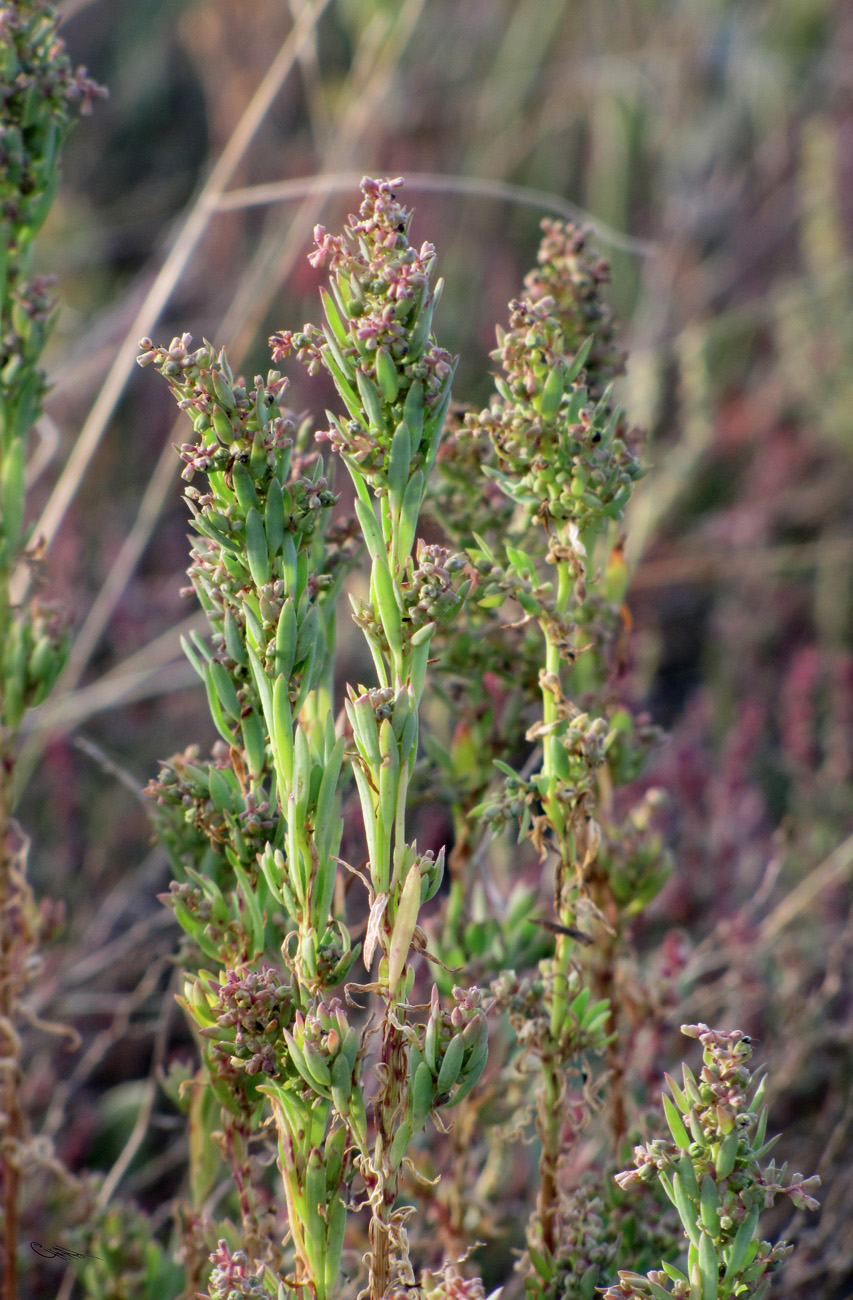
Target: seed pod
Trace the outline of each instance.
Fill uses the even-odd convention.
[[[420,904],[420,871],[414,863],[410,868],[402,887],[389,945],[388,972],[388,981],[389,993],[393,995],[409,954],[412,939],[417,921]]]
[[[404,421],[397,425],[392,441],[388,469],[388,487],[390,499],[395,512],[401,511],[404,499],[411,466],[411,436],[407,425]]]
[[[690,1139],[681,1116],[670,1098],[665,1093],[662,1098],[665,1115],[675,1143],[680,1149],[685,1150],[690,1146]]]
[[[433,1103],[434,1095],[434,1087],[432,1073],[427,1060],[421,1060],[416,1067],[411,1083],[412,1129],[413,1134],[419,1132],[425,1122]]]
[[[392,655],[401,647],[402,637],[402,618],[394,583],[388,565],[387,559],[384,555],[378,555],[374,562],[372,572],[372,585],[380,618]]]
[[[694,1246],[698,1246],[699,1240],[699,1231],[697,1221],[696,1211],[686,1193],[679,1173],[674,1173],[672,1181],[673,1199],[685,1232]]]
[[[452,1037],[443,1057],[436,1084],[437,1094],[448,1093],[459,1076],[461,1069],[465,1046],[460,1032]]]
[[[437,1045],[439,1025],[438,1020],[436,1016],[431,1015],[427,1023],[425,1033],[424,1058],[430,1069],[431,1073],[434,1074],[437,1068]]]
[[[720,1220],[717,1211],[719,1207],[719,1198],[715,1180],[706,1172],[702,1178],[700,1196],[700,1216],[702,1228],[713,1237],[719,1236],[720,1230]]]
[[[326,1217],[327,1221],[326,1236],[324,1282],[327,1295],[334,1292],[339,1282],[340,1266],[347,1219],[347,1210],[345,1201],[337,1194],[332,1199],[327,1208]]]
[[[215,396],[220,405],[229,413],[237,408],[232,388],[223,374],[218,370],[214,370],[212,374],[212,382]]]
[[[715,1162],[715,1172],[719,1181],[728,1178],[734,1168],[740,1144],[740,1132],[734,1128],[724,1139],[720,1145]]]
[[[263,726],[258,715],[253,709],[242,718],[241,727],[250,774],[255,778],[260,778],[263,774],[266,758],[266,740]]]
[[[382,760],[378,771],[379,787],[379,802],[380,818],[388,834],[394,823],[395,811],[400,775],[400,761],[397,743],[390,719],[384,718],[379,729],[379,747]]]
[[[539,407],[542,418],[550,419],[558,411],[564,392],[564,364],[562,360],[558,360],[550,370],[543,388]]]
[[[360,1037],[358,1032],[354,1026],[350,1026],[344,1036],[341,1048],[341,1052],[348,1062],[351,1074],[355,1066],[358,1052],[360,1045]]]
[[[316,980],[317,976],[316,945],[316,939],[314,930],[310,929],[301,936],[300,953],[304,970],[308,980]]]
[[[276,629],[275,648],[275,675],[283,674],[286,679],[290,678],[296,658],[298,637],[297,620],[295,604],[292,596],[288,596],[281,608]]]
[[[711,1236],[706,1232],[702,1232],[698,1245],[698,1266],[701,1283],[701,1300],[717,1300],[719,1284],[719,1267],[716,1250]]]
[[[307,1038],[302,1045],[302,1050],[307,1068],[318,1085],[322,1088],[330,1088],[332,1080],[329,1067],[319,1048]]]
[[[411,1139],[413,1125],[411,1117],[402,1122],[397,1129],[388,1152],[388,1159],[392,1170],[397,1168],[401,1162]]]
[[[239,504],[244,513],[248,514],[251,508],[260,509],[260,502],[254,484],[246,467],[240,460],[234,462],[232,469],[232,484]]]
[[[285,528],[284,507],[282,490],[278,478],[273,478],[268,487],[264,519],[266,536],[270,555],[274,557],[278,554],[283,541]]]
[[[411,437],[411,450],[412,456],[417,452],[423,431],[424,408],[424,395],[423,386],[421,380],[415,380],[411,385],[406,396],[403,412],[403,417],[409,429]]]
[[[270,580],[270,567],[267,541],[263,523],[256,508],[252,506],[248,510],[246,518],[246,554],[251,575],[256,587],[264,587]]]
[[[319,630],[320,613],[318,604],[310,604],[307,609],[299,624],[295,653],[295,664],[298,665],[304,661],[316,643]]]
[[[475,1050],[465,1069],[461,1082],[452,1097],[444,1104],[446,1109],[453,1108],[468,1096],[478,1081],[484,1069],[488,1059],[488,1041],[483,1041]]]
[[[470,1060],[482,1043],[488,1041],[488,1023],[485,1016],[482,1012],[473,1017],[462,1029],[461,1034],[464,1044],[466,1057]]]
[[[322,1090],[318,1085],[318,1081],[309,1069],[302,1049],[289,1031],[285,1029],[283,1033],[290,1057],[298,1073],[309,1087],[314,1091]]]
[[[383,397],[389,404],[393,404],[397,399],[399,388],[399,379],[396,366],[387,348],[380,346],[375,355],[376,378]]]
[[[355,510],[369,553],[374,561],[386,555],[384,539],[372,506],[366,502],[357,497],[355,501]]]
[[[387,436],[388,430],[382,411],[382,401],[379,391],[372,381],[361,369],[357,369],[356,374],[357,388],[371,427],[381,435]]]

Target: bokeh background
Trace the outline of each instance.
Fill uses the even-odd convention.
[[[69,52],[111,91],[71,136],[60,193],[38,249],[43,270],[57,276],[61,310],[47,359],[53,386],[31,493],[51,539],[48,589],[69,613],[75,642],[63,689],[30,731],[23,765],[32,773],[21,818],[33,836],[32,880],[57,917],[33,1005],[45,1018],[75,1025],[83,1041],[75,1053],[34,1030],[29,1045],[32,1114],[71,1167],[101,1169],[165,1231],[185,1156],[181,1123],[156,1083],[184,1030],[171,996],[175,923],[155,899],[171,873],[152,845],[142,790],[162,756],[213,737],[203,696],[177,645],[195,610],[184,596],[187,528],[173,443],[184,441],[164,385],[132,365],[138,338],[188,332],[227,344],[232,361],[249,374],[268,369],[267,334],[317,317],[319,276],[306,262],[313,224],[336,228],[353,205],[360,175],[409,175],[416,236],[435,243],[447,285],[436,323],[442,344],[461,356],[454,396],[483,404],[495,331],[535,255],[540,217],[581,209],[613,271],[610,296],[631,361],[619,393],[633,422],[648,430],[647,463],[629,522],[634,692],[670,736],[647,777],[668,791],[667,834],[678,866],[651,922],[685,972],[683,1018],[740,1026],[754,1035],[773,1072],[772,1122],[795,1169],[823,1175],[822,1213],[776,1224],[801,1244],[776,1293],[830,1299],[853,1295],[853,979],[850,917],[853,822],[853,7],[842,0],[230,0],[73,0],[61,7]],[[290,406],[322,413],[332,394],[293,367]]]

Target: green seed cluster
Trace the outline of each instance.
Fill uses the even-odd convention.
[[[295,352],[314,374],[321,364],[328,369],[347,408],[347,418],[331,417],[331,428],[325,436],[359,477],[378,490],[393,490],[397,475],[405,472],[408,481],[416,475],[420,496],[434,460],[449,399],[455,361],[431,340],[433,314],[440,296],[440,285],[431,287],[436,252],[429,242],[416,249],[407,242],[411,216],[394,192],[403,182],[364,180],[360,213],[351,216],[342,236],[329,236],[321,225],[315,228],[316,251],[310,259],[316,267],[329,262],[331,295],[322,292],[327,324],[322,330],[307,324],[301,332],[281,331],[270,338],[275,361]]]
[[[208,1284],[208,1291],[201,1300],[274,1300],[273,1295],[264,1284],[264,1270],[259,1274],[251,1264],[245,1251],[239,1250],[232,1252],[224,1239],[220,1239],[217,1249],[210,1255],[213,1268]]]
[[[68,641],[63,621],[36,600],[14,611],[9,608],[7,586],[13,566],[22,560],[37,570],[42,558],[37,548],[28,551],[32,530],[25,527],[26,469],[29,434],[39,418],[47,384],[38,363],[56,315],[49,280],[31,273],[33,241],[48,214],[61,177],[58,155],[73,122],[73,101],[78,100],[84,112],[90,111],[92,97],[107,94],[79,69],[75,73],[56,33],[56,20],[51,6],[41,0],[22,0],[14,5],[0,5],[0,726],[14,734],[25,711],[39,704],[47,695],[63,666]]]
[[[496,379],[497,392],[490,407],[465,419],[472,428],[485,431],[497,453],[497,467],[487,466],[483,469],[512,500],[527,507],[539,520],[572,521],[581,529],[600,519],[620,519],[642,468],[627,444],[623,414],[609,404],[609,389],[595,402],[581,377],[592,344],[589,338],[570,364],[567,359],[567,341],[554,298],[512,302],[508,331],[498,331],[499,347],[491,356],[501,364],[505,377]]]
[[[686,1272],[669,1263],[645,1276],[622,1270],[619,1282],[605,1292],[606,1300],[701,1296],[703,1300],[724,1300],[737,1295],[765,1296],[770,1284],[770,1275],[793,1249],[782,1241],[773,1246],[758,1237],[759,1213],[783,1193],[800,1209],[819,1208],[811,1193],[820,1183],[818,1176],[804,1178],[766,1159],[778,1139],[766,1140],[767,1108],[763,1104],[765,1078],[757,1080],[747,1065],[752,1054],[751,1040],[739,1030],[724,1032],[700,1024],[682,1026],[683,1033],[702,1042],[703,1066],[698,1079],[685,1063],[682,1086],[666,1075],[672,1098],[663,1096],[663,1107],[673,1141],[657,1140],[634,1149],[634,1168],[616,1176],[623,1190],[656,1177],[677,1211],[688,1243]]]

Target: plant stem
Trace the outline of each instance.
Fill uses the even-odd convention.
[[[397,1236],[393,1221],[393,1211],[399,1187],[399,1166],[392,1169],[388,1155],[405,1097],[408,1064],[405,1040],[397,1016],[405,1016],[405,1010],[394,999],[388,998],[382,1030],[381,1062],[387,1072],[375,1103],[375,1119],[377,1134],[373,1172],[377,1181],[370,1190],[372,1211],[369,1235],[371,1249],[370,1300],[384,1300],[393,1277],[392,1261],[397,1247]]]
[[[18,1205],[20,1182],[18,1147],[22,1136],[20,1045],[14,1026],[16,1007],[15,951],[16,945],[15,911],[18,901],[15,877],[16,854],[12,842],[14,831],[11,814],[10,797],[14,764],[8,746],[4,745],[2,755],[2,775],[0,779],[0,1032],[2,1036],[3,1099],[2,1136],[0,1151],[3,1182],[3,1253],[4,1259],[2,1300],[18,1300],[17,1276]]]

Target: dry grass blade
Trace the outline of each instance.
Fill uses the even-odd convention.
[[[601,242],[617,249],[644,257],[652,257],[660,250],[655,242],[629,236],[612,228],[581,207],[554,193],[501,181],[460,175],[407,171],[405,180],[407,191],[462,194],[516,204],[546,211],[590,228]],[[218,211],[231,211],[298,199],[311,194],[329,194],[350,191],[357,187],[361,179],[360,173],[342,172],[254,185],[226,192],[217,202]]]
[[[370,138],[370,130],[390,92],[400,56],[416,27],[424,6],[424,0],[408,0],[407,4],[392,14],[379,15],[366,27],[354,56],[346,91],[341,97],[343,108],[321,164],[322,168],[333,167],[344,157],[349,157]],[[329,192],[321,187],[305,191],[305,200],[282,236],[278,222],[274,225],[260,246],[241,282],[239,290],[221,327],[232,354],[238,357],[249,347],[279,286],[285,281],[321,212],[323,200]],[[351,188],[358,190],[361,175],[351,180]]]
[[[806,910],[823,890],[840,881],[853,869],[853,835],[846,838],[831,854],[789,893],[785,897],[763,921],[759,928],[759,937],[762,945],[770,942],[801,913]]]

